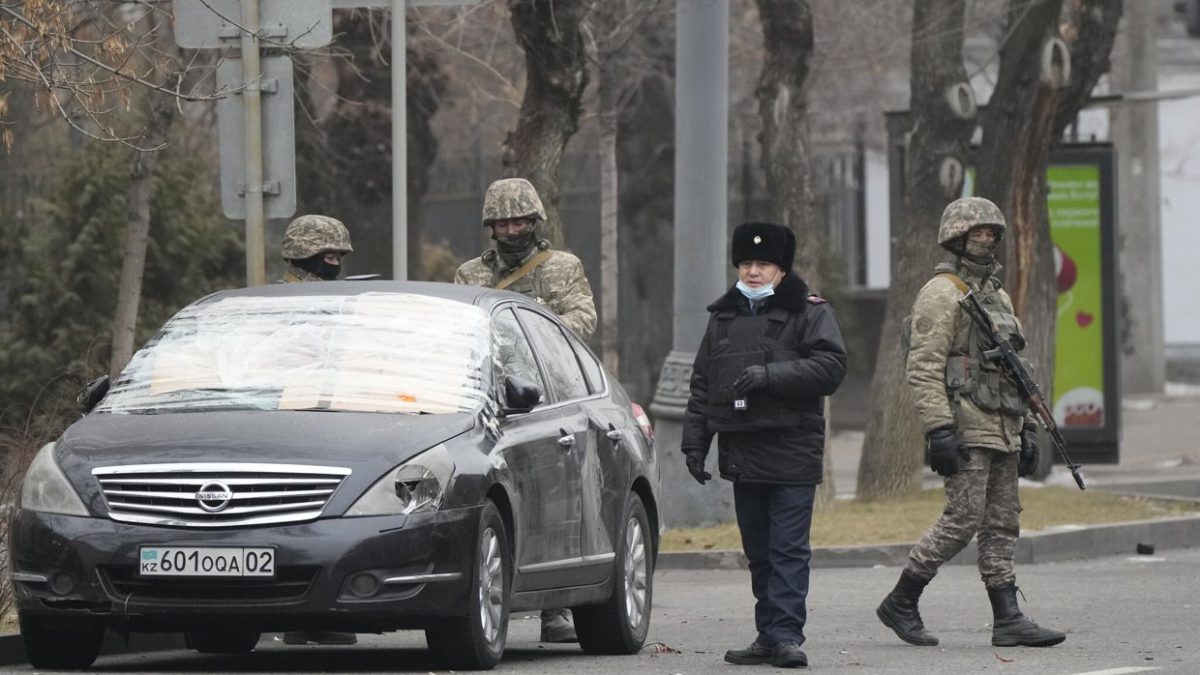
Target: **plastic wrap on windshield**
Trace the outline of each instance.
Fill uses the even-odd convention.
[[[96,411],[101,412],[157,412],[211,410],[316,410],[415,413],[446,413],[476,409],[486,398],[482,368],[490,367],[488,318],[478,307],[440,298],[400,293],[370,293],[346,296],[237,297],[215,300],[186,308],[169,321],[155,339],[136,354]]]

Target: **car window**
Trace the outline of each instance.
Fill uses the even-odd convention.
[[[529,310],[520,310],[520,321],[528,330],[532,341],[545,369],[551,393],[556,401],[572,400],[589,396],[588,388],[573,350],[558,325],[537,313]]]
[[[494,365],[503,376],[517,376],[538,386],[544,395],[547,390],[532,351],[524,333],[511,309],[503,309],[493,316],[493,326],[492,349]]]
[[[573,339],[569,337],[568,341],[574,349],[586,377],[589,390],[594,394],[599,393],[603,390],[603,381],[602,370],[600,364],[588,349],[577,339]]]
[[[351,295],[233,296],[190,305],[166,323],[157,336],[134,356],[96,412],[116,413],[198,412],[209,410],[315,410],[441,414],[474,410],[488,397],[484,374],[489,352],[487,314],[473,305],[424,295],[374,292]]]

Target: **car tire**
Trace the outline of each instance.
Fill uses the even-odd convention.
[[[638,653],[644,644],[648,633],[652,604],[654,544],[646,510],[639,496],[631,493],[614,564],[614,587],[611,597],[603,604],[578,606],[573,609],[576,631],[582,650],[591,654],[625,655]]]
[[[105,630],[102,624],[96,622],[74,623],[67,627],[49,627],[41,619],[20,614],[19,619],[20,630],[29,663],[36,668],[56,670],[63,669],[82,669],[90,667],[99,655]]]
[[[511,549],[503,519],[494,503],[488,500],[482,509],[475,543],[466,615],[442,620],[426,628],[426,642],[435,659],[449,668],[463,670],[490,670],[500,662],[505,648],[510,613],[512,568]]]
[[[260,632],[249,630],[218,630],[216,631],[191,631],[185,632],[185,642],[187,647],[204,654],[247,654],[253,651],[260,638]]]

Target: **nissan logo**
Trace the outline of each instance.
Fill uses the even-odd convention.
[[[202,485],[195,495],[200,508],[209,513],[215,513],[223,510],[229,505],[233,498],[233,493],[230,487],[220,482],[210,482]]]

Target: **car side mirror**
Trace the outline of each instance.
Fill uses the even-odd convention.
[[[507,376],[505,380],[505,398],[506,404],[504,410],[505,414],[529,413],[541,400],[541,391],[537,385],[519,376]]]
[[[77,397],[77,403],[81,411],[86,414],[92,411],[98,403],[102,400],[109,390],[110,386],[110,377],[106,374],[87,383]]]

